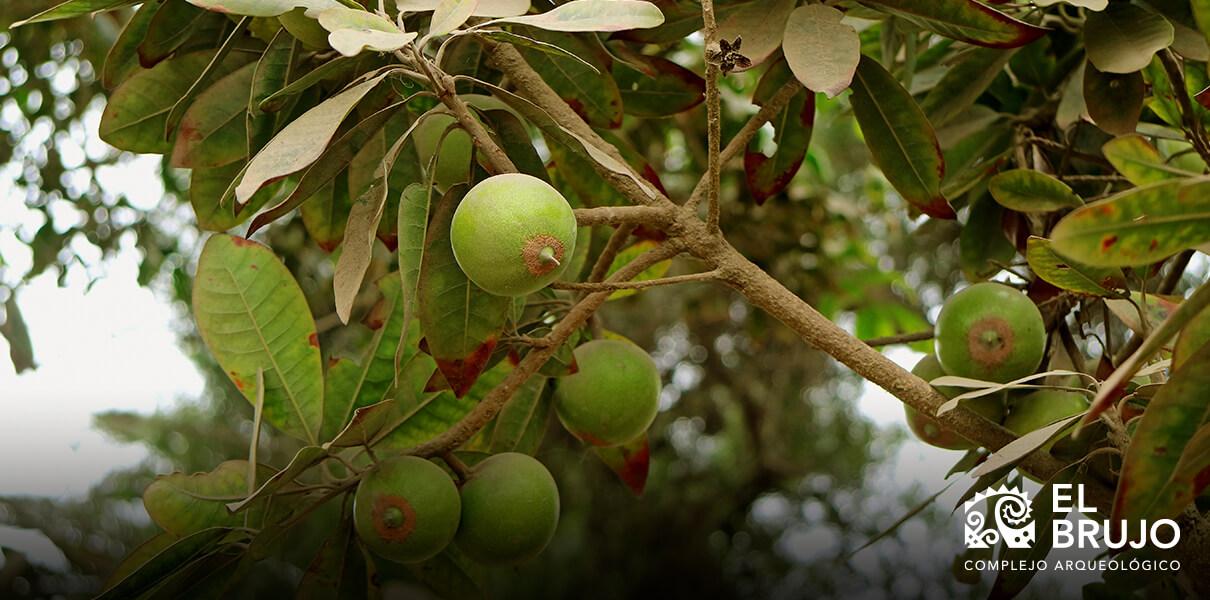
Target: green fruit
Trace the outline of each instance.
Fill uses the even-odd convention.
[[[1028,297],[1010,287],[994,283],[979,283],[967,288],[950,298],[944,305],[938,318],[936,329],[936,349],[940,363],[948,374],[987,381],[1006,382],[1035,373],[1044,355],[1046,333],[1041,313]]]
[[[636,345],[628,341],[609,339],[601,339],[582,344],[573,351],[577,372],[558,379],[555,394],[555,408],[560,420],[568,431],[583,441],[598,446],[616,446],[636,439],[649,427],[657,414],[661,383],[657,367],[649,355]]]
[[[452,248],[457,262],[469,279],[488,293],[505,296],[523,296],[544,288],[559,277],[569,264],[575,248],[577,224],[573,210],[560,193],[548,184],[533,176],[515,173],[493,176],[479,183],[465,195],[454,214],[450,231]]]
[[[429,115],[422,119],[412,134],[421,165],[427,170],[440,141],[441,149],[435,168],[435,184],[438,189],[443,190],[468,180],[473,147],[471,137],[462,129],[458,127],[449,128],[457,122],[455,118],[448,114],[438,112]],[[492,96],[472,94],[465,94],[458,96],[470,106],[483,110],[511,110],[506,104]],[[448,127],[449,133],[445,134]]]
[[[1086,395],[1078,392],[1059,390],[1040,390],[1016,399],[1013,403],[1012,408],[1004,423],[1005,428],[1020,436],[1044,427],[1064,418],[1083,413],[1090,406]],[[1056,439],[1043,447],[1049,451],[1060,439]]]
[[[417,457],[405,456],[383,461],[359,483],[354,500],[354,524],[359,537],[376,554],[396,562],[409,563],[426,560],[441,552],[453,539],[458,528],[461,510],[458,489],[444,470],[431,462]]]
[[[537,460],[527,455],[516,453],[502,453],[487,458],[476,466],[470,479],[462,487],[462,513],[456,539],[457,547],[472,559],[485,564],[498,565],[519,563],[538,555],[552,539],[558,523],[560,510],[558,488],[549,471]]]
[[[904,409],[909,429],[921,440],[936,447],[953,450],[965,450],[977,447],[956,433],[941,426],[940,423],[905,404]],[[963,406],[994,422],[999,423],[1005,411],[1001,394],[963,401]],[[930,354],[921,359],[912,370],[913,374],[928,382],[946,374],[935,355]],[[961,388],[951,387],[934,387],[938,392],[949,399],[955,397],[966,391]]]
[[[329,48],[328,36],[329,32],[320,25],[317,20],[306,16],[304,8],[298,8],[282,14],[278,18],[279,22],[290,34],[308,47],[324,49]]]

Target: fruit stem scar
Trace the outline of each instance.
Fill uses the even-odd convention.
[[[540,276],[550,272],[561,266],[561,260],[565,252],[564,242],[549,234],[538,234],[529,238],[522,249],[522,255],[527,271],[534,276]]]
[[[553,263],[556,267],[562,265],[555,255],[555,249],[549,246],[545,246],[539,253],[539,259],[549,263]]]

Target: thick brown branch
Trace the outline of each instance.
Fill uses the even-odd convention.
[[[646,206],[603,206],[601,207],[575,209],[576,222],[581,226],[608,225],[612,226],[623,225],[645,225],[659,229],[666,227],[670,221],[670,211],[661,208]]]
[[[597,291],[639,290],[654,287],[679,284],[681,283],[709,281],[718,280],[718,271],[705,272],[666,277],[652,280],[609,283],[575,282],[556,282],[552,284],[552,288],[564,290]]]
[[[555,325],[547,338],[550,342],[550,346],[533,348],[518,364],[503,381],[490,391],[470,413],[452,427],[437,437],[412,449],[407,453],[419,456],[430,457],[452,451],[468,440],[489,422],[520,387],[551,357],[573,332],[580,328],[608,298],[611,291],[590,293],[568,312],[566,316]],[[669,246],[662,246],[640,256],[613,275],[608,281],[615,282],[627,281],[656,263],[673,257],[678,252]]]

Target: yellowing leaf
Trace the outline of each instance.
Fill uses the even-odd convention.
[[[315,14],[321,26],[330,32],[328,40],[331,46],[345,56],[354,56],[366,49],[383,52],[390,52],[400,49],[416,38],[417,34],[405,32],[386,18],[367,11],[341,7],[326,9]]]
[[[572,0],[544,13],[503,18],[487,23],[492,24],[508,23],[521,24],[554,31],[571,32],[609,32],[657,27],[665,21],[661,10],[653,4],[639,0]]]

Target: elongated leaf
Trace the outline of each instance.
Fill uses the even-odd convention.
[[[322,81],[345,75],[357,65],[358,59],[351,57],[339,56],[323,63],[299,77],[261,101],[259,105],[260,110],[267,112],[276,112],[286,105],[290,98],[303,92]]]
[[[401,363],[415,354],[419,338],[419,329],[414,325],[405,331],[403,326],[405,316],[400,303],[401,292],[396,274],[392,273],[385,276],[376,283],[383,296],[366,317],[366,323],[374,332],[361,358],[359,370],[346,391],[347,397],[329,397],[326,401],[332,401],[345,408],[338,416],[335,425],[338,431],[347,423],[355,409],[377,403],[393,396],[397,356]]]
[[[177,101],[187,93],[199,73],[205,70],[214,55],[214,51],[202,51],[188,54],[165,61],[151,69],[139,72],[120,85],[110,98],[101,119],[99,134],[103,140],[117,148],[133,152],[166,154],[173,146],[165,138],[164,133],[168,115]],[[222,77],[247,63],[249,58],[240,52],[229,56],[212,71],[213,77]]]
[[[572,0],[544,13],[502,18],[488,24],[510,23],[527,25],[553,31],[572,32],[609,32],[636,29],[645,29],[660,26],[664,21],[663,13],[653,4],[639,0]]]
[[[830,99],[849,87],[860,58],[860,40],[856,31],[852,26],[842,23],[843,12],[821,4],[809,4],[792,11],[786,24],[783,48],[786,59],[798,80],[809,90],[825,93]]]
[[[721,15],[716,11],[718,22],[718,38],[733,43],[737,38],[741,40],[740,53],[751,61],[751,67],[737,66],[736,71],[740,71],[763,64],[782,46],[783,36],[790,40],[790,36],[784,34],[790,30],[786,24],[796,4],[793,0],[761,0],[737,5],[725,15]]]
[[[573,59],[543,51],[522,48],[521,52],[528,62],[550,87],[582,117],[593,127],[615,128],[621,125],[623,110],[621,93],[617,83],[608,75],[610,58],[582,38],[568,34],[533,31],[529,32],[534,39],[556,45],[578,55],[580,59]],[[592,65],[587,67],[585,60]]]
[[[612,75],[619,88],[625,114],[643,117],[666,117],[686,111],[704,102],[705,83],[703,79],[695,73],[669,60],[659,57],[644,57],[640,59],[643,72],[621,61],[614,61]]]
[[[992,473],[1002,468],[1015,464],[1059,435],[1063,431],[1071,427],[1085,414],[1081,413],[1060,420],[1030,432],[1022,436],[993,453],[989,458],[972,472],[973,476],[978,477]]]
[[[322,448],[315,446],[305,446],[299,450],[284,469],[275,473],[270,472],[268,477],[257,478],[264,482],[253,493],[249,494],[246,489],[232,502],[226,503],[225,507],[229,512],[236,513],[240,512],[262,498],[266,498],[290,483],[327,456],[327,452]]]
[[[650,465],[650,453],[648,435],[645,433],[637,439],[622,445],[613,447],[601,447],[593,446],[592,451],[612,470],[634,495],[641,496],[647,482]]]
[[[1175,518],[1196,496],[1196,481],[1206,465],[1204,432],[1199,438],[1198,433],[1210,419],[1210,405],[1204,392],[1210,384],[1210,347],[1203,347],[1186,362],[1157,393],[1148,405],[1127,450],[1114,502],[1112,518],[1129,520]],[[1186,447],[1196,439],[1198,443],[1182,468],[1178,470]]]
[[[274,37],[255,67],[249,95],[246,118],[247,140],[247,156],[254,156],[272,137],[275,132],[276,119],[260,108],[261,104],[274,94],[285,88],[296,67],[301,49],[301,44],[283,27]]]
[[[343,323],[348,323],[354,302],[370,263],[379,222],[384,212],[387,195],[387,186],[384,179],[377,182],[359,198],[351,207],[340,254],[336,267],[333,283],[337,314]]]
[[[1083,202],[1068,186],[1057,179],[1044,173],[1028,169],[1017,169],[1003,172],[993,177],[988,183],[989,191],[998,203],[1007,208],[1022,212],[1047,212],[1083,206]]]
[[[454,211],[466,191],[466,186],[454,186],[443,198],[434,215],[429,231],[419,279],[418,300],[420,323],[431,354],[457,396],[465,396],[484,368],[501,334],[511,300],[506,297],[489,294],[475,286],[464,274],[454,258],[449,236],[449,229]]]
[[[1168,181],[1126,191],[1073,211],[1052,230],[1051,239],[1055,251],[1074,260],[1094,266],[1125,266],[1147,264],[1164,258],[1176,252],[1210,241],[1210,177]]]
[[[257,64],[250,63],[218,81],[197,97],[182,119],[170,161],[171,166],[190,168],[212,168],[224,166],[247,156],[247,123],[245,119],[251,87]]]
[[[1120,287],[1123,283],[1120,269],[1097,268],[1076,264],[1062,258],[1051,249],[1050,240],[1032,235],[1027,242],[1026,258],[1031,270],[1036,276],[1061,289],[1076,293],[1104,297],[1114,297],[1119,295],[1109,289]]]
[[[236,198],[239,203],[244,203],[258,190],[267,183],[305,168],[321,156],[342,122],[357,103],[387,76],[389,72],[380,74],[349,88],[308,111],[294,121],[268,143],[252,160],[236,191]]]
[[[1137,187],[1168,180],[1194,176],[1197,175],[1170,165],[1153,145],[1140,135],[1124,135],[1105,143],[1101,150],[1103,154],[1118,171]]]
[[[259,214],[254,218],[249,228],[249,236],[266,225],[284,216],[318,194],[335,179],[344,170],[363,147],[370,143],[373,136],[379,134],[391,118],[404,106],[406,102],[398,102],[376,112],[353,127],[322,151],[322,153],[301,176],[298,183],[288,196],[279,203]],[[340,227],[340,235],[334,239],[338,240],[343,238],[343,226]],[[342,185],[344,190],[348,190],[348,185]]]
[[[217,548],[232,533],[232,529],[219,527],[200,531],[178,539],[174,539],[172,544],[160,550],[122,579],[115,582],[101,594],[97,596],[97,600],[123,600],[140,597],[142,593],[151,589],[195,559]]]
[[[190,475],[175,473],[158,477],[144,492],[143,499],[148,514],[155,523],[173,535],[184,536],[213,527],[233,527],[242,525],[245,518],[241,515],[234,515],[228,512],[226,504],[241,499],[248,495],[248,462],[243,460],[232,460],[221,463],[211,472]],[[258,478],[268,478],[273,475],[272,469],[258,464]]]
[[[363,552],[355,535],[351,518],[344,518],[333,533],[323,544],[305,571],[298,586],[295,600],[323,600],[364,599],[377,597],[376,582],[370,575],[374,568],[372,563],[367,563],[367,555]]]
[[[551,398],[545,377],[539,375],[530,378],[517,390],[492,421],[467,443],[462,446],[463,450],[489,453],[514,452],[533,454],[540,445],[547,426],[551,409]],[[511,364],[506,361],[493,368],[492,376],[508,374],[512,369]],[[485,374],[485,380],[492,377]]]
[[[216,232],[225,232],[241,224],[281,191],[280,186],[274,185],[267,186],[254,195],[248,204],[237,212],[232,206],[220,206],[220,200],[226,191],[243,170],[242,163],[235,163],[213,169],[194,169],[191,174],[189,192],[190,202],[197,220],[198,227],[204,230]]]
[[[1133,133],[1137,127],[1145,96],[1145,84],[1143,76],[1138,72],[1118,74],[1099,71],[1093,64],[1089,63],[1084,68],[1083,96],[1088,115],[1097,126],[1104,131],[1116,135]]]
[[[193,309],[201,336],[219,364],[249,401],[255,398],[255,377],[258,369],[263,369],[265,382],[264,419],[289,435],[314,443],[319,430],[323,404],[323,381],[316,327],[303,293],[287,269],[269,249],[255,242],[220,234],[208,239],[199,259],[193,294]]]
[[[146,68],[150,68],[170,56],[185,44],[192,35],[204,29],[225,26],[229,24],[224,16],[214,13],[205,11],[184,2],[160,2],[149,26],[147,34],[137,48],[140,64]]]
[[[15,22],[10,26],[14,28],[29,24],[70,18],[105,11],[112,10],[135,3],[139,0],[67,0],[25,19]]]
[[[330,360],[325,375],[325,391],[324,412],[320,440],[330,441],[341,432],[353,410],[352,404],[356,397],[355,391],[363,370],[361,366],[351,359],[341,357]]]
[[[956,215],[940,191],[941,180],[946,170],[935,132],[922,111],[909,94],[890,73],[874,60],[864,56],[860,60],[852,85],[854,93],[851,99],[852,107],[874,161],[898,192],[908,201],[929,216],[945,219],[955,219]]]
[[[442,391],[402,390],[396,401],[395,411],[373,446],[389,450],[406,449],[434,438],[447,430],[470,412],[478,402],[503,377],[492,369],[479,376],[465,396],[459,397],[449,390]],[[436,363],[431,357],[419,353],[409,364],[401,378],[401,387],[410,388],[418,384],[421,389],[436,371]]]
[[[330,182],[302,203],[300,213],[307,233],[323,251],[331,252],[336,249],[344,238],[345,231],[352,205],[347,189],[347,177],[342,173],[335,181]],[[258,227],[258,223],[254,221],[253,227]],[[259,217],[268,213],[262,213]]]
[[[974,0],[866,0],[869,5],[884,10],[943,36],[986,47],[1012,48],[1026,45],[1045,34],[1047,30],[1016,19]]]
[[[440,597],[464,600],[485,600],[489,598],[485,567],[475,562],[458,550],[456,544],[452,544],[432,559],[410,566],[409,570],[416,579],[436,592]]]
[[[993,48],[975,48],[963,53],[955,63],[929,92],[921,102],[920,106],[934,127],[943,127],[974,105],[976,100],[990,87],[992,83],[1002,72],[1014,54],[1013,50]]]
[[[642,240],[624,249],[617,255],[607,271],[607,278],[645,253],[658,247],[658,243],[651,240]],[[630,280],[632,281],[647,281],[661,278],[667,273],[671,266],[671,258],[653,265]],[[617,290],[610,295],[609,300],[616,300],[636,294],[637,290],[629,289],[627,290]]]
[[[108,52],[101,76],[102,85],[110,91],[141,69],[137,49],[146,35],[152,19],[156,13],[157,4],[144,2],[126,24]]]
[[[1149,64],[1156,52],[1170,46],[1174,40],[1174,28],[1162,15],[1141,6],[1129,3],[1115,2],[1108,5],[1104,11],[1088,13],[1084,26],[1084,37],[1088,59],[1100,71],[1108,73],[1129,73],[1142,70]]]
[[[402,192],[398,218],[398,261],[402,293],[400,298],[404,323],[411,323],[417,307],[418,289],[427,235],[430,193],[420,184],[411,184]],[[400,364],[401,360],[397,357],[396,364]]]
[[[237,44],[242,39],[251,20],[249,17],[242,17],[230,31],[226,33],[222,43],[216,51],[210,62],[196,77],[186,93],[179,98],[170,109],[166,118],[163,135],[165,139],[171,139],[179,126],[181,120],[196,98],[214,81],[221,79],[226,73],[220,68]],[[211,15],[222,21],[222,15]],[[251,60],[255,55],[243,59]]]
[[[344,428],[328,442],[324,444],[325,449],[361,446],[368,446],[379,436],[397,410],[393,399],[357,408],[352,414]]]
[[[530,0],[479,0],[472,10],[471,16],[492,18],[522,15],[528,12],[530,8]],[[435,11],[443,0],[396,0],[397,9],[403,13]]]
[[[385,52],[392,52],[403,47],[418,36],[413,32],[405,32],[385,17],[363,10],[340,7],[318,11],[317,16],[320,25],[330,32],[328,41],[331,46],[345,56],[355,56],[366,50]]]
[[[434,12],[426,38],[442,36],[454,31],[465,23],[473,14],[478,7],[479,0],[441,0]]]
[[[216,12],[257,17],[273,17],[278,16],[295,8],[304,8],[315,11],[344,6],[336,0],[186,0],[192,4]]]
[[[989,277],[1002,270],[1003,266],[1011,262],[1016,253],[1016,248],[1007,238],[1004,233],[1003,223],[1004,209],[988,194],[977,191],[970,194],[971,207],[966,224],[961,230],[959,239],[960,261],[963,271],[968,278],[975,281]]]
[[[167,532],[160,532],[144,542],[129,552],[117,567],[109,576],[101,589],[107,590],[132,574],[154,557],[170,547],[178,541],[178,537]]]
[[[759,151],[759,140],[754,140],[744,152],[744,169],[749,190],[756,204],[761,205],[768,199],[784,191],[789,185],[804,161],[813,131],[815,116],[815,94],[807,90],[800,90],[771,122],[777,147],[772,158]]]

